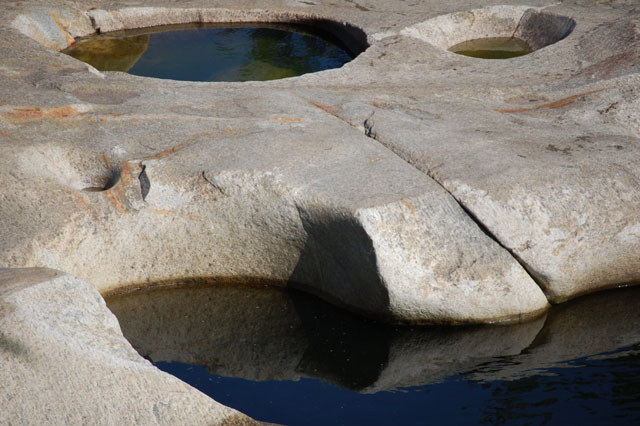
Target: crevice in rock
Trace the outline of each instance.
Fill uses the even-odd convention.
[[[88,17],[92,26],[96,32],[96,34],[100,34],[101,33],[101,29],[97,24],[95,19],[91,14],[87,12],[86,14]]]
[[[423,170],[416,165],[407,155],[402,155],[402,153],[380,140],[375,131],[372,119],[375,114],[375,110],[370,113],[368,117],[364,120],[362,127],[355,126],[347,120],[342,117],[334,108],[317,102],[307,101],[313,106],[338,119],[359,131],[364,131],[364,135],[375,141],[394,154],[403,161],[413,167],[421,173],[424,174],[436,183],[445,191],[446,191],[467,215],[477,225],[481,231],[505,250],[521,265],[526,272],[542,291],[549,302],[549,298],[546,293],[544,286],[529,269],[528,265],[512,250],[501,242],[473,213],[467,206],[442,184],[430,170]]]
[[[205,170],[204,172],[203,170],[202,175],[203,179],[209,184],[218,192],[222,195],[227,196],[227,195],[223,188],[214,181],[208,178],[207,178]]]
[[[150,190],[151,183],[146,172],[146,167],[145,165],[141,163],[140,165],[142,169],[142,170],[138,176],[138,179],[140,183],[142,199],[145,200]]]
[[[511,255],[523,268],[531,278],[541,289],[547,298],[548,301],[549,299],[546,295],[545,287],[531,271],[525,261],[521,258],[511,249],[503,244],[494,233],[491,232],[469,208],[465,204],[449,191],[436,179],[429,173],[427,173],[430,177],[442,187],[446,191],[447,191],[462,209],[476,224],[482,232],[494,241]]]
[[[511,249],[503,244],[495,234],[491,232],[473,212],[457,197],[450,191],[443,184],[430,170],[423,170],[413,163],[410,158],[402,155],[393,147],[386,144],[377,137],[372,119],[375,114],[375,110],[365,119],[363,124],[365,137],[366,136],[376,141],[417,170],[426,175],[436,183],[453,198],[453,199],[474,223],[478,226],[480,230],[510,254],[523,268],[531,278],[540,288],[549,301],[549,297],[546,294],[545,287],[529,269],[528,265]]]
[[[120,182],[122,171],[120,167],[111,168],[109,164],[105,174],[93,176],[88,176],[88,182],[72,183],[69,185],[76,189],[80,189],[86,192],[101,192],[106,191],[116,186]]]

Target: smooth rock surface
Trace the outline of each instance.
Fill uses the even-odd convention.
[[[2,378],[0,389],[0,423],[8,425],[82,425],[96,424],[107,425],[140,424],[151,425],[209,425],[213,424],[238,425],[260,424],[240,413],[218,403],[174,377],[160,371],[136,352],[122,334],[117,320],[107,308],[101,296],[91,285],[76,278],[50,269],[32,268],[28,269],[0,269],[0,374]]]
[[[372,48],[341,69],[273,82],[238,84],[203,84],[139,78],[121,73],[100,73],[73,59],[44,48],[61,39],[51,26],[27,26],[43,18],[24,5],[26,12],[13,18],[6,36],[30,49],[28,57],[12,66],[37,70],[6,82],[3,97],[8,100],[0,112],[10,137],[27,143],[7,143],[7,160],[16,166],[3,171],[4,190],[3,221],[20,230],[3,240],[2,264],[6,266],[46,266],[68,271],[92,283],[101,293],[132,285],[195,277],[249,277],[287,281],[350,309],[396,322],[471,323],[526,319],[539,314],[549,306],[541,290],[512,255],[485,233],[451,195],[432,179],[355,126],[338,117],[326,100],[308,96],[308,90],[322,90],[325,97],[334,93],[336,100],[360,89],[359,79],[387,78],[388,69],[373,70],[367,63]],[[153,7],[117,9],[116,5],[81,13],[82,5],[47,14],[73,37],[87,32],[89,26],[107,30],[200,20],[294,20],[304,22],[317,15],[340,22],[337,9],[324,6],[312,13],[271,6],[272,11],[202,8],[187,3],[184,9]],[[385,14],[354,14],[354,25],[373,31]],[[335,24],[334,28],[356,41],[359,32],[355,26]]]
[[[394,322],[458,324],[530,319],[542,313],[549,305],[604,288],[640,282],[640,38],[637,0],[506,0],[501,3],[460,0],[409,3],[399,0],[268,0],[125,1],[3,1],[0,24],[0,267],[11,268],[0,303],[11,308],[1,315],[5,364],[14,398],[0,414],[15,423],[47,423],[55,415],[59,423],[84,424],[84,416],[106,409],[102,402],[113,401],[107,416],[126,416],[124,423],[151,424],[159,422],[147,404],[177,398],[164,418],[171,423],[177,413],[205,413],[201,421],[245,420],[148,365],[127,346],[94,290],[65,274],[20,287],[15,268],[49,266],[82,278],[102,294],[189,278],[285,281],[352,310]],[[371,46],[343,68],[278,81],[241,83],[192,83],[141,78],[121,73],[102,72],[58,52],[78,37],[97,31],[186,22],[256,20],[309,22],[315,19],[355,49]],[[511,32],[533,44],[534,53],[502,62],[462,57],[445,49],[466,38],[502,36]],[[368,384],[373,389],[384,389],[424,376],[440,377],[440,370],[411,369],[411,359],[423,362],[424,356],[403,348],[389,356],[395,367]],[[499,345],[479,354],[479,358],[526,347],[540,325],[534,321]],[[120,385],[151,387],[141,406],[122,396]],[[452,346],[465,351],[480,341],[472,336],[458,338]],[[32,372],[21,357],[26,346],[37,360]],[[65,405],[95,394],[95,406]],[[73,384],[54,394],[48,393],[45,383]],[[102,382],[95,379],[96,366],[114,373]],[[177,387],[189,397],[159,394]],[[500,333],[478,338],[500,343]],[[28,324],[24,336],[15,324]],[[462,356],[460,366],[476,362]],[[456,360],[441,369],[456,369]]]

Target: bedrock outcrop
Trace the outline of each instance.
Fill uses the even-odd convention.
[[[638,9],[631,4],[613,1],[611,7],[515,4],[476,8],[454,2],[427,9],[380,2],[376,7],[282,2],[191,2],[178,9],[160,1],[132,6],[111,2],[92,8],[78,1],[44,7],[38,2],[11,3],[3,13],[0,122],[2,126],[2,267],[51,267],[82,277],[103,293],[125,287],[192,277],[241,277],[285,280],[350,309],[396,322],[471,323],[526,319],[542,312],[548,305],[603,288],[636,283],[640,278],[640,234],[638,72]],[[360,49],[371,46],[343,68],[273,82],[230,83],[188,83],[100,71],[58,52],[79,36],[95,32],[172,23],[258,21],[318,22]],[[511,35],[522,37],[536,50],[528,56],[503,61],[468,58],[445,50],[466,38]]]
[[[538,316],[552,304],[604,288],[640,283],[640,61],[639,8],[634,0],[589,1],[505,0],[501,6],[470,0],[419,2],[388,1],[202,0],[176,3],[169,1],[4,1],[0,19],[0,267],[11,269],[30,267],[52,268],[82,279],[101,294],[190,278],[283,281],[351,310],[393,322],[462,324],[525,320]],[[103,72],[58,52],[79,37],[97,32],[173,23],[234,21],[316,22],[363,53],[341,68],[284,80],[242,83],[193,83],[137,77],[123,73]],[[466,38],[520,36],[535,50],[530,54],[501,62],[455,55],[445,49]],[[49,294],[32,285],[34,304],[39,293],[44,304]]]
[[[0,391],[0,423],[9,425],[28,424],[70,425],[93,424],[111,425],[128,424],[165,425],[189,424],[196,425],[226,424],[231,425],[256,425],[260,424],[233,409],[223,406],[176,378],[160,371],[136,352],[122,334],[117,320],[107,308],[103,299],[93,286],[77,278],[57,271],[41,268],[0,269],[0,372],[2,376]]]

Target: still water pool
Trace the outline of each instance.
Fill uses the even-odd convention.
[[[450,51],[462,55],[484,59],[507,59],[522,56],[531,53],[532,50],[526,42],[518,38],[512,37],[496,37],[494,38],[486,38],[470,40],[457,44],[449,48]]]
[[[291,425],[545,424],[640,424],[640,288],[619,289],[585,297],[554,307],[546,316],[524,324],[475,327],[396,327],[383,325],[346,313],[304,294],[278,287],[192,286],[147,290],[109,298],[106,303],[119,319],[123,332],[139,353],[164,370],[184,380],[224,404],[234,407],[258,420]]]
[[[239,81],[280,79],[340,67],[352,59],[351,55],[339,45],[338,41],[311,27],[289,25],[263,24],[253,26],[224,24],[224,26],[211,24],[162,27],[101,34],[77,40],[76,44],[62,52],[88,63],[102,71],[120,71],[139,76],[188,81]]]

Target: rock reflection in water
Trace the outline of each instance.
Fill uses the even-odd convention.
[[[519,325],[488,327],[445,328],[433,327],[392,327],[376,323],[340,310],[300,292],[275,288],[224,286],[189,287],[151,290],[109,298],[108,306],[118,318],[125,336],[141,354],[153,361],[174,361],[205,366],[211,373],[254,380],[296,380],[302,377],[314,377],[354,390],[373,392],[434,382],[470,369],[496,357],[517,354],[530,345],[542,327],[543,319]]]
[[[95,68],[102,71],[115,71],[128,72],[136,63],[145,52],[147,50],[150,38],[150,34],[145,34],[126,38],[104,37],[97,37],[79,41],[64,52],[75,58],[91,65]]]
[[[615,415],[618,423],[632,423],[640,418],[640,309],[640,288],[621,289],[588,296],[552,308],[546,316],[525,324],[471,327],[395,327],[378,324],[344,312],[304,294],[279,288],[253,287],[225,285],[156,289],[109,298],[108,305],[119,319],[124,334],[141,354],[156,363],[177,361],[206,368],[228,393],[242,389],[257,399],[265,393],[287,394],[282,403],[289,406],[291,394],[300,396],[307,420],[311,410],[317,410],[318,425],[342,415],[345,422],[362,421],[365,410],[373,423],[384,424],[391,419],[417,424],[415,416],[427,407],[438,418],[465,410],[468,421],[494,423],[499,421],[536,422],[575,416],[577,410],[585,421],[606,420]],[[322,397],[341,406],[350,404],[361,411],[338,410],[330,413],[307,400],[319,389],[331,393]],[[263,412],[275,409],[269,403],[252,414],[248,405],[235,407],[263,420],[296,424],[295,415],[287,408],[287,417],[271,417]],[[308,379],[331,383],[337,387],[332,392]],[[286,381],[276,390],[269,380]],[[376,413],[383,406],[388,418]],[[340,388],[359,392],[352,395]]]

